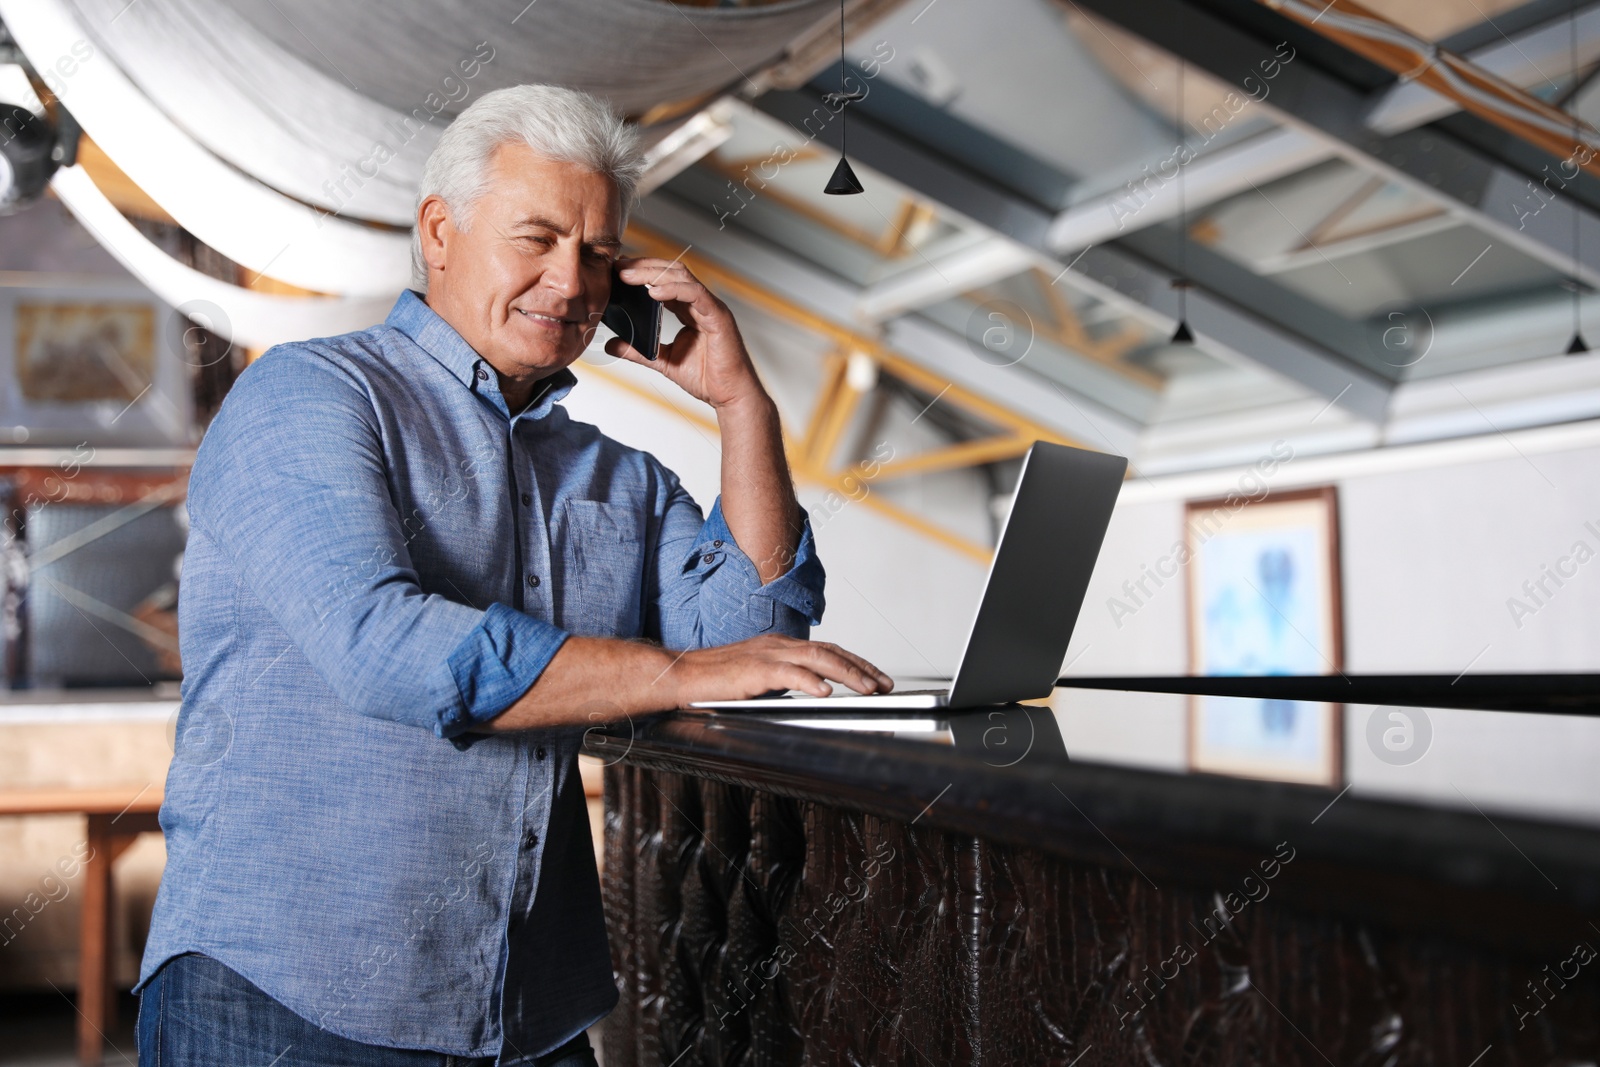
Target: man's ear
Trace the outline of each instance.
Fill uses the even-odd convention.
[[[454,231],[448,207],[443,199],[436,195],[431,195],[419,206],[418,231],[423,258],[430,270],[444,270],[447,255],[448,242]]]

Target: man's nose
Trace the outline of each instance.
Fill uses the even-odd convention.
[[[577,255],[556,255],[548,262],[542,278],[543,284],[568,300],[581,295],[583,283],[581,270]]]

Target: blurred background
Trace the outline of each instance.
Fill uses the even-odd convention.
[[[830,576],[823,637],[909,676],[949,673],[958,658],[1027,443],[1041,438],[1129,456],[1130,473],[1062,672],[1075,675],[1595,672],[1600,660],[1600,452],[1600,303],[1600,173],[1582,154],[1600,117],[1600,4],[1513,0],[1370,0],[1366,7],[1217,0],[845,0],[842,61],[839,6],[821,0],[727,3],[650,0],[411,0],[379,10],[347,0],[0,0],[0,536],[6,700],[0,703],[0,795],[55,790],[54,806],[0,808],[0,1063],[68,1063],[100,1054],[72,1041],[83,976],[130,987],[163,858],[159,833],[117,834],[160,797],[178,702],[177,620],[187,466],[232,381],[271,345],[375,324],[409,280],[408,235],[422,162],[450,119],[487,90],[532,80],[597,92],[643,128],[650,155],[629,251],[682,259],[730,305],[784,418],[791,462]],[[1591,823],[1600,821],[1600,735],[1587,719],[1434,711],[1414,759],[1372,741],[1372,709],[1130,695],[1055,706],[1072,757],[1175,770],[1247,774]],[[717,492],[718,442],[710,411],[601,351],[602,335],[579,365],[572,414],[662,458],[706,506]],[[69,861],[97,810],[108,829],[104,965],[81,953],[87,865]],[[131,999],[119,993],[97,1019],[111,1062],[131,1062]],[[843,147],[864,192],[825,195]]]

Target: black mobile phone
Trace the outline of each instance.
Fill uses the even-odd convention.
[[[661,320],[661,304],[650,295],[646,286],[624,283],[613,270],[611,286],[610,301],[602,313],[602,323],[615,334],[631,345],[647,359],[654,360],[658,357],[659,336]]]

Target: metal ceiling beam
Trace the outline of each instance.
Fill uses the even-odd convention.
[[[1326,330],[1349,348],[1366,347],[1363,329],[1202,248],[1191,246],[1187,253],[1188,277],[1205,277],[1218,284],[1188,290],[1186,316],[1202,347],[1225,359],[1231,353],[1247,354],[1248,361],[1287,378],[1342,409],[1370,422],[1383,422],[1393,385],[1375,371],[1307,344],[1297,335],[1268,323],[1253,311],[1260,301],[1294,301],[1293,313],[1302,320]],[[1094,247],[1083,253],[1077,268],[1099,288],[1101,299],[1119,300],[1136,314],[1141,307],[1168,321],[1178,318],[1178,295],[1172,285],[1176,240],[1164,231],[1149,230],[1125,242]],[[1218,290],[1232,291],[1235,297],[1222,296]]]
[[[998,236],[987,236],[955,250],[923,259],[914,266],[867,287],[856,300],[855,310],[858,316],[868,322],[882,322],[918,308],[977,289],[1018,273],[1039,262],[1044,257],[1011,239]]]
[[[1569,20],[1563,19],[1498,39],[1493,43],[1465,53],[1474,65],[1515,85],[1530,88],[1547,84],[1555,73],[1567,70],[1570,60]],[[1404,81],[1376,95],[1366,120],[1369,128],[1383,135],[1411,129],[1455,113],[1460,109],[1455,102],[1415,81]],[[1577,53],[1580,69],[1600,58],[1600,5],[1591,5],[1576,15]]]
[[[1454,101],[1462,109],[1558,159],[1567,159],[1570,165],[1600,176],[1600,160],[1594,155],[1600,147],[1600,136],[1589,124],[1474,63],[1415,34],[1355,0],[1258,0],[1262,5],[1306,27],[1401,78],[1426,87]]]
[[[1074,205],[1056,216],[1047,233],[1046,244],[1058,253],[1071,253],[1178,217],[1182,206],[1192,213],[1205,206],[1301,170],[1330,158],[1334,154],[1322,139],[1288,127],[1269,130],[1198,157],[1184,166],[1183,205],[1179,201],[1177,182],[1146,165],[1142,174],[1115,190]]]
[[[1204,291],[1213,293],[1204,326],[1190,320],[1216,354],[1230,362],[1258,363],[1363,419],[1381,420],[1389,386],[1373,370],[1364,345],[1342,353],[1325,342],[1328,337],[1344,338],[1350,330],[1330,331],[1325,312],[1309,325],[1292,321],[1284,310],[1307,306],[1307,302],[1274,283],[1255,278],[1247,292],[1224,289],[1238,277],[1237,270],[1212,276],[1191,270],[1197,289],[1191,291],[1192,301]],[[850,128],[850,156],[965,219],[1010,238],[1055,277],[1070,266],[1048,242],[1055,215],[978,179],[915,144],[906,137],[855,115]],[[1134,285],[1123,292],[1122,302],[1161,329],[1172,329],[1177,309],[1170,297],[1170,276],[1158,283]],[[799,93],[770,93],[754,102],[758,108],[808,134],[801,121],[821,104]],[[836,125],[822,127],[817,139],[837,147]],[[936,271],[916,279],[925,287],[937,282]],[[1080,264],[1068,274],[1093,274]],[[1145,275],[1157,268],[1146,260]]]
[[[1014,241],[999,238],[939,257],[867,287],[858,302],[857,312],[872,321],[882,321],[959,293],[987,285],[1023,270],[1035,260]],[[1330,158],[1334,154],[1321,139],[1287,128],[1268,131],[1193,161],[1185,168],[1185,195],[1190,211]],[[1053,216],[1045,235],[1045,246],[1060,254],[1068,254],[1177,217],[1180,208],[1176,184],[1152,179],[1084,200]]]
[[[1382,360],[1366,330],[1204,248],[1192,246],[1186,252],[1188,273],[1207,279],[1210,286],[1233,294],[1232,298],[1191,290],[1188,319],[1205,339],[1205,345],[1227,361],[1248,352],[1248,361],[1296,382],[1327,400],[1338,396],[1341,407],[1371,421],[1382,421],[1390,389],[1381,372]],[[1179,312],[1171,281],[1179,272],[1177,241],[1169,231],[1149,229],[1117,245],[1091,249],[1075,266],[1074,274],[1093,280],[1097,298],[1110,299],[1160,329],[1170,329]],[[954,253],[893,280],[913,279],[932,288],[966,291],[955,286],[967,255],[969,264],[981,268],[1002,257],[1011,265],[1003,277],[1046,261],[1045,257],[1004,238],[991,237],[972,249]],[[1326,339],[1337,339],[1341,348],[1366,353],[1368,368],[1310,349],[1288,333],[1260,321],[1249,309],[1264,303],[1274,303]],[[880,295],[872,308],[898,315],[882,300],[893,293]],[[863,292],[858,308],[884,283]],[[921,350],[914,342],[906,350]]]
[[[1552,177],[1548,191],[1512,165],[1525,166],[1527,159],[1493,159],[1487,150],[1435,125],[1384,136],[1366,126],[1372,100],[1362,91],[1301,57],[1280,63],[1263,106],[1286,124],[1324,139],[1339,155],[1458,213],[1497,240],[1559,271],[1572,271],[1573,197],[1584,204],[1576,213],[1583,249],[1578,275],[1589,285],[1600,286],[1600,181],[1585,173],[1564,185]],[[1279,41],[1305,32],[1300,26],[1262,7],[1257,10],[1286,32],[1276,41],[1238,27],[1220,15],[1183,0],[1075,0],[1079,5],[1218,78],[1241,94],[1261,95],[1260,63],[1273,59]],[[1447,121],[1459,125],[1486,125],[1471,116],[1458,115]],[[1547,159],[1552,174],[1558,161]]]
[[[883,342],[901,353],[914,353],[916,362],[948,383],[984,397],[1018,415],[1056,429],[1062,435],[1127,455],[1135,449],[1139,424],[1093,400],[1050,382],[1024,365],[998,366],[979,358],[963,338],[933,324],[917,324],[913,334],[897,334],[896,323]],[[730,270],[759,282],[806,312],[855,335],[863,329],[851,314],[859,289],[816,268],[777,246],[734,228],[719,229],[715,217],[678,200],[666,191],[659,191],[639,205],[636,214],[641,222],[691,245]],[[852,128],[852,150],[857,132]]]
[[[1286,125],[1199,157],[1185,168],[1185,197],[1190,212],[1336,156],[1327,138]],[[1134,181],[1122,189],[1075,205],[1060,213],[1051,226],[1048,242],[1060,253],[1075,251],[1178,216],[1176,184]],[[1546,71],[1564,69],[1569,61],[1569,27],[1565,18],[1526,29],[1464,53],[1475,65],[1518,86],[1537,86],[1548,81]],[[1411,80],[1369,96],[1365,125],[1375,133],[1393,136],[1459,112],[1457,103]],[[1576,19],[1577,50],[1580,67],[1600,59],[1600,2],[1581,10]]]
[[[851,121],[862,115],[891,130],[915,131],[917,143],[946,159],[958,160],[978,176],[1048,210],[1058,210],[1069,203],[1078,178],[1057,164],[1042,158],[1026,147],[965,120],[948,107],[942,106],[886,77],[874,77],[865,70],[849,63],[849,74],[864,86],[870,83],[870,92],[851,106]],[[837,77],[830,70],[809,83],[813,92],[827,92],[837,88]]]
[[[1337,156],[1328,138],[1285,125],[1198,157],[1185,168],[1185,199],[1191,212]],[[1177,183],[1151,180],[1144,173],[1122,187],[1075,203],[1055,215],[1045,241],[1062,256],[1178,217]],[[1530,28],[1465,52],[1476,66],[1519,86],[1537,86],[1547,81],[1547,71],[1564,69],[1569,61],[1568,23],[1564,19]],[[1367,128],[1384,136],[1401,133],[1459,112],[1457,103],[1412,80],[1378,92],[1368,98]],[[862,296],[859,309],[866,317],[881,320],[949,296],[938,280],[956,265],[940,262],[937,268],[923,266],[871,286]],[[991,283],[1019,270],[1015,257],[995,252],[958,264],[970,288]],[[1579,63],[1584,66],[1600,58],[1600,3],[1579,12],[1576,25]]]
[[[1055,217],[1053,211],[1014,192],[1002,188],[955,161],[862,114],[849,115],[850,154],[933,201],[945,205],[982,226],[1031,247],[1042,247],[1044,234]],[[799,136],[838,149],[841,125],[816,93],[808,90],[766,92],[751,103],[757,109],[790,126]]]

